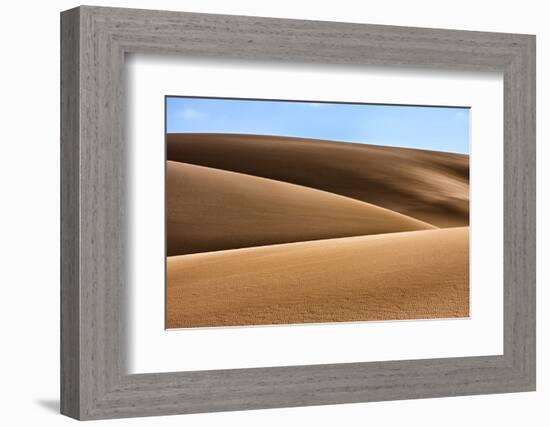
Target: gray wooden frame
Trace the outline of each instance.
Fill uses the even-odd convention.
[[[78,420],[236,410],[525,391],[535,390],[535,36],[525,35],[292,20],[82,6],[61,13],[61,412]],[[125,281],[126,275],[125,220],[124,57],[129,52],[165,53],[192,56],[293,61],[297,63],[366,64],[444,68],[454,70],[494,70],[504,72],[504,355],[493,356],[186,372],[127,375],[125,368]]]

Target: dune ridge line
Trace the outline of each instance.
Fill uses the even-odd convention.
[[[329,192],[255,176],[196,165],[167,161],[167,252],[168,256],[228,249],[329,238],[435,228],[430,224],[387,209]]]
[[[389,209],[440,227],[464,226],[469,224],[469,156],[453,153],[321,140],[265,135],[233,134],[167,134],[167,159],[221,169],[288,182],[339,194]]]
[[[167,310],[167,328],[220,326],[234,326],[252,324],[317,323],[337,321],[468,317],[469,313],[469,226],[322,240],[172,257],[167,260],[168,285],[167,296],[171,302]]]

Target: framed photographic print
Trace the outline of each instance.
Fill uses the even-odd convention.
[[[525,391],[535,390],[535,37],[530,35],[475,32],[82,6],[61,14],[61,161],[62,165],[61,412],[79,420]]]

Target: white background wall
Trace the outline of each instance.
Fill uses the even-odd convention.
[[[0,324],[2,328],[0,359],[3,369],[0,379],[0,424],[10,426],[23,425],[64,426],[74,421],[58,415],[59,336],[59,11],[76,6],[78,1],[4,1],[1,26],[2,54],[0,86],[0,201]],[[550,338],[547,326],[550,320],[549,291],[545,286],[550,278],[545,262],[549,258],[548,223],[542,220],[550,215],[548,203],[550,172],[542,167],[550,161],[548,145],[544,146],[549,137],[549,126],[543,119],[550,117],[548,78],[550,74],[550,28],[544,0],[507,1],[462,0],[453,2],[420,0],[350,1],[293,0],[261,1],[257,0],[121,1],[95,1],[99,5],[310,19],[537,34],[538,80],[537,120],[538,126],[538,391],[534,393],[447,398],[287,409],[266,410],[109,421],[104,424],[123,426],[176,425],[198,426],[317,425],[321,426],[346,425],[466,426],[473,425],[515,426],[520,425],[545,426],[550,424],[550,371],[547,363]]]

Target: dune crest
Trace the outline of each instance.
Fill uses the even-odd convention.
[[[167,258],[167,297],[170,302],[167,308],[167,328],[322,322],[465,317],[469,316],[469,227],[461,227],[331,239],[171,257]]]
[[[469,160],[467,155],[420,150],[299,138],[263,135],[225,134],[167,134],[167,159],[248,174],[296,184],[338,194],[386,208],[440,227],[464,226],[469,224]]]
[[[168,256],[293,242],[436,228],[429,224],[377,206],[339,195],[284,182],[196,165],[167,161],[167,252]]]

